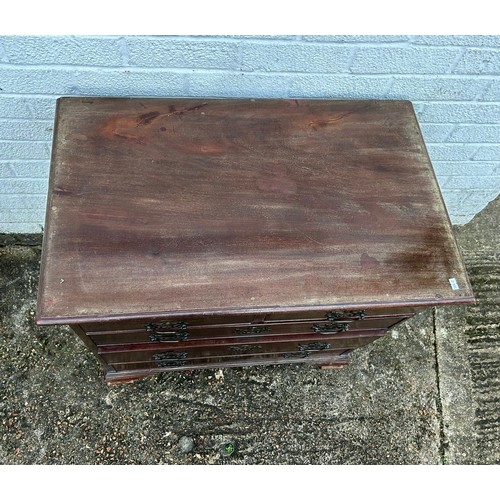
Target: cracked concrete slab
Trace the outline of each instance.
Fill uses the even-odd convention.
[[[454,309],[436,308],[435,313],[438,388],[440,393],[443,431],[442,436],[442,457],[444,463],[463,464],[474,464],[477,455],[476,448],[476,436],[473,432],[476,408],[473,395],[472,373],[469,365],[465,334],[466,323],[465,318],[465,307],[452,308]]]

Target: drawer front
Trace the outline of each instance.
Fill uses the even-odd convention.
[[[266,323],[257,325],[227,325],[187,327],[183,329],[173,330],[166,327],[153,328],[148,325],[139,330],[125,330],[113,332],[93,332],[88,334],[97,345],[101,346],[125,344],[161,343],[172,344],[207,339],[214,340],[232,338],[243,338],[267,336],[276,336],[307,333],[312,334],[327,335],[346,332],[353,332],[390,327],[408,318],[408,316],[389,316],[391,317],[367,318],[360,320],[338,319],[303,322]]]
[[[302,337],[292,336],[277,338],[258,338],[254,337],[245,342],[238,343],[223,341],[217,344],[206,342],[201,342],[174,346],[156,345],[143,350],[131,349],[125,349],[121,350],[104,348],[99,349],[99,354],[107,363],[112,365],[132,363],[148,363],[156,367],[185,366],[200,359],[211,358],[221,359],[229,357],[238,359],[272,353],[280,353],[284,359],[292,359],[296,357],[308,357],[312,352],[335,349],[350,350],[367,344],[384,335],[385,330],[370,330],[363,335],[340,338],[334,335],[319,335]]]
[[[360,308],[354,309],[336,310],[328,309],[323,311],[289,312],[284,313],[279,311],[266,314],[265,318],[265,322],[297,321],[302,320],[334,320],[339,319],[354,320],[365,319],[384,316],[395,316],[393,315],[411,316],[418,312],[417,308],[404,307],[386,308],[376,308],[364,309]]]
[[[365,310],[361,309],[344,311],[327,309],[319,311],[277,312],[258,314],[236,315],[219,316],[205,315],[197,317],[190,317],[138,319],[126,321],[117,321],[93,323],[83,323],[79,325],[86,333],[96,333],[108,331],[140,331],[149,328],[160,330],[181,332],[206,327],[214,328],[221,325],[232,325],[238,327],[289,322],[336,321],[340,320],[355,321],[391,316],[412,316],[418,310],[414,308],[386,308]]]
[[[116,371],[107,373],[106,377],[107,381],[111,383],[122,380],[124,381],[152,375],[162,372],[169,371],[239,367],[246,366],[257,366],[274,365],[295,363],[310,364],[323,364],[343,366],[348,363],[348,358],[349,350],[341,349],[336,349],[332,350],[313,351],[308,355],[301,357],[287,358],[281,353],[265,354],[257,356],[250,356],[219,358],[207,358],[189,361],[183,364],[159,367],[154,363],[133,363],[118,365],[120,364],[113,365]]]

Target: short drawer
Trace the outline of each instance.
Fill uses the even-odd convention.
[[[233,324],[242,324],[246,325],[255,322],[262,322],[264,315],[243,314],[241,315],[228,316],[212,315],[203,315],[196,317],[187,317],[183,316],[166,318],[162,317],[158,317],[126,320],[122,321],[108,321],[88,323],[82,323],[79,325],[85,332],[90,333],[104,331],[114,331],[139,330],[144,328],[148,325],[161,325],[162,328],[168,328],[172,330],[181,330],[187,327],[200,327],[217,325],[229,323]]]
[[[309,334],[329,335],[333,333],[352,332],[382,328],[388,328],[408,318],[408,316],[389,316],[382,317],[359,319],[333,319],[329,321],[324,319],[318,321],[269,323],[249,325],[229,325],[197,326],[174,330],[162,326],[154,327],[147,325],[140,329],[134,330],[126,330],[111,332],[93,332],[88,334],[96,345],[101,346],[124,344],[147,343],[184,343],[188,341],[208,339],[212,340],[230,338],[241,338],[267,336],[275,336],[310,333]]]
[[[207,358],[217,358],[251,356],[273,353],[282,353],[284,358],[290,358],[308,356],[310,352],[335,349],[353,349],[367,344],[384,335],[385,330],[369,330],[357,336],[342,337],[340,338],[334,335],[294,336],[252,338],[245,342],[237,343],[222,339],[219,343],[201,342],[192,342],[188,344],[167,347],[163,345],[152,345],[141,347],[133,344],[128,348],[99,348],[99,355],[110,365],[142,362],[155,364],[159,367],[166,366],[184,366],[192,361]]]
[[[286,312],[278,311],[269,313],[265,315],[265,322],[297,321],[304,320],[333,320],[337,319],[354,320],[365,319],[384,316],[411,316],[418,312],[417,308],[405,307],[388,308],[369,308],[341,309],[327,309],[323,311],[298,311]]]

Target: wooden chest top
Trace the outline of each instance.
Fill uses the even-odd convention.
[[[38,324],[72,323],[84,320],[187,314],[236,313],[243,311],[304,310],[326,307],[425,305],[474,302],[473,295],[411,103],[406,101],[361,101],[218,99],[64,98],[58,100],[52,157],[37,317]]]

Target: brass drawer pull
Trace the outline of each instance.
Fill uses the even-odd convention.
[[[168,321],[158,323],[150,323],[145,326],[147,332],[150,333],[166,332],[175,331],[186,331],[189,324],[183,321],[172,323]]]
[[[328,323],[323,325],[314,324],[311,328],[315,333],[324,334],[344,332],[349,329],[349,323]]]
[[[189,333],[186,331],[180,331],[178,332],[175,331],[171,332],[149,332],[149,339],[153,342],[176,342],[186,340],[189,338]]]
[[[165,351],[167,352],[157,353],[152,356],[153,361],[177,360],[182,360],[187,358],[188,353],[185,351]]]
[[[251,326],[253,327],[243,328],[237,328],[234,332],[238,335],[250,335],[263,333],[270,332],[272,328],[265,326]]]
[[[174,367],[178,367],[186,365],[186,360],[160,360],[162,361],[157,361],[157,367],[162,368]]]
[[[301,351],[315,351],[329,349],[331,346],[331,344],[326,342],[312,342],[314,343],[303,344],[299,344],[298,346],[298,350]]]
[[[366,310],[359,310],[357,311],[339,311],[337,312],[333,311],[326,313],[326,318],[330,321],[334,321],[340,319],[346,319],[344,318],[362,320],[366,317]]]
[[[147,332],[150,340],[153,342],[175,342],[185,340],[189,337],[189,333],[187,331],[188,324],[183,321],[172,323],[168,321],[158,323],[150,323],[145,326]]]

